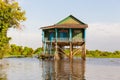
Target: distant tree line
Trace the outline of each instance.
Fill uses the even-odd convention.
[[[116,51],[112,52],[108,51],[94,50],[86,50],[86,57],[99,58],[120,58],[120,50],[118,51]],[[80,57],[82,52],[83,51],[79,51],[75,56],[76,57]],[[65,52],[68,56],[69,54],[69,49],[65,50]]]
[[[0,55],[1,58],[6,57],[31,57],[36,56],[36,55],[41,53],[42,52],[42,48],[38,48],[34,50],[33,49],[28,47],[18,46],[15,44],[11,44],[8,50],[6,47],[7,51],[6,53],[5,51],[3,55]]]
[[[97,57],[110,58],[120,58],[120,51],[116,51],[112,52],[106,51],[94,50],[87,50],[86,53],[87,57]]]
[[[34,50],[34,49],[28,47],[18,46],[15,44],[11,44],[10,47],[5,49],[6,50],[3,55],[0,55],[1,59],[3,57],[31,57],[40,55],[43,51],[43,49],[41,47]],[[107,51],[93,50],[86,50],[86,55],[87,57],[100,58],[120,58],[120,51],[109,52]],[[81,56],[81,52],[79,52],[74,56],[79,57]],[[69,50],[70,49],[66,50],[66,54],[69,54]]]

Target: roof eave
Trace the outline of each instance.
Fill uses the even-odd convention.
[[[61,26],[59,25],[55,25],[43,27],[39,28],[41,29],[47,29],[60,28],[82,28],[80,29],[84,28],[88,28],[88,25],[86,24],[84,25],[79,25],[82,27],[78,27],[74,26],[75,27],[69,26],[63,26],[65,25]]]

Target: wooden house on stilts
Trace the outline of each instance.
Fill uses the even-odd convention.
[[[86,28],[89,26],[76,18],[73,16],[71,15],[67,17],[61,21],[56,24],[48,26],[47,26],[41,28],[42,30],[42,40],[44,52],[46,55],[46,53],[50,54],[54,54],[54,58],[57,59],[59,59],[63,57],[63,55],[65,55],[69,57],[69,58],[73,58],[74,55],[80,51],[82,52],[81,55],[82,58],[85,59],[86,53],[85,42]],[[67,49],[65,48],[69,49],[70,53],[69,51],[69,55],[66,54],[64,50]]]

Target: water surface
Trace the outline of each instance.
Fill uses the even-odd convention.
[[[118,58],[89,58],[85,61],[84,61],[80,59],[74,59],[73,61],[69,61],[68,59],[58,61],[50,60],[44,60],[44,61],[34,58],[9,58],[7,59],[3,59],[5,64],[4,65],[0,65],[0,80],[119,80],[120,78],[120,59]]]

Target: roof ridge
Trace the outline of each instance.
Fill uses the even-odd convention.
[[[55,24],[60,24],[61,23],[67,19],[71,17],[73,19],[79,23],[84,24],[85,24],[85,23],[81,21],[72,15],[70,15],[68,16],[62,20],[61,20],[57,23]]]

